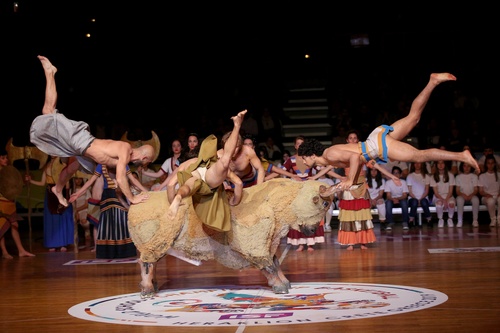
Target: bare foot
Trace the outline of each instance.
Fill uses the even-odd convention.
[[[244,110],[240,112],[235,116],[234,116],[231,118],[233,121],[235,128],[236,126],[240,127],[243,121],[244,117],[244,116],[247,112],[247,110]]]
[[[57,192],[56,190],[56,186],[53,186],[51,189],[51,190],[58,199],[59,203],[65,207],[68,207],[68,203],[66,199],[63,195],[62,192]]]
[[[466,150],[463,151],[464,156],[465,154],[465,159],[463,162],[467,163],[473,167],[476,174],[479,174],[480,172],[480,168],[478,164],[476,159],[471,155],[470,151],[466,149]]]
[[[65,247],[61,247],[60,250],[62,252],[66,252],[67,250],[67,248]]]
[[[43,68],[45,72],[50,73],[53,75],[57,72],[57,68],[51,64],[51,62],[46,57],[39,55],[38,54],[37,58],[41,61],[42,65]]]
[[[299,246],[296,250],[296,252],[300,252],[303,251],[303,245],[299,245]]]
[[[5,259],[13,259],[13,256],[8,253],[4,254],[2,254],[2,258]]]
[[[174,219],[176,216],[182,199],[180,195],[176,195],[172,201],[167,213],[167,217],[170,219]]]
[[[353,246],[351,245],[347,247],[346,250],[351,251],[353,250]]]
[[[456,81],[457,79],[455,76],[455,75],[448,73],[432,73],[431,75],[431,79],[429,79],[437,85],[441,83],[441,82],[450,81]]]
[[[24,251],[19,252],[19,257],[34,257],[35,255],[31,253],[24,250]]]
[[[49,252],[54,252],[57,250],[55,248],[51,248],[50,247]]]
[[[313,252],[314,250],[315,249],[311,246],[308,246],[307,252],[308,251],[309,252]]]
[[[368,248],[364,245],[362,243],[361,248],[361,250],[367,250]]]

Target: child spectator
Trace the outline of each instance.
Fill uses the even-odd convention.
[[[400,206],[402,211],[403,225],[403,230],[409,230],[408,223],[409,219],[408,206],[408,198],[409,190],[406,181],[400,178],[401,184],[399,187],[392,178],[386,181],[385,186],[386,199],[385,203],[386,207],[386,216],[388,225],[386,229],[387,231],[391,231],[394,224],[392,209],[396,206]],[[400,167],[394,166],[392,169],[392,174],[399,178],[401,177],[402,171]]]

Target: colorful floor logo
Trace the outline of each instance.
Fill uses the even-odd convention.
[[[284,325],[339,321],[391,315],[426,309],[446,302],[448,298],[445,294],[432,290],[405,286],[350,283],[339,283],[294,283],[289,294],[277,295],[268,288],[260,286],[219,286],[195,289],[161,290],[156,297],[149,299],[141,299],[138,293],[107,297],[75,305],[68,310],[69,314],[80,319],[109,323],[131,325],[192,327]]]

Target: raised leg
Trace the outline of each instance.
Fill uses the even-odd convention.
[[[206,183],[211,187],[209,188],[215,188],[222,184],[227,177],[229,166],[232,158],[235,153],[238,146],[239,136],[239,132],[247,110],[243,110],[236,115],[231,118],[233,121],[233,129],[229,137],[224,144],[223,154],[217,162],[211,167],[207,170],[205,179]]]
[[[443,82],[452,80],[455,81],[456,77],[448,73],[432,73],[426,86],[413,101],[408,116],[398,120],[391,125],[395,130],[388,135],[399,141],[405,138],[418,123],[421,117],[421,115],[429,99],[434,88]]]
[[[461,152],[453,152],[441,149],[433,148],[423,150],[419,150],[407,143],[395,140],[391,137],[387,135],[387,149],[388,157],[392,160],[407,162],[422,162],[422,163],[430,161],[457,161],[464,162],[471,165],[476,171],[478,173],[480,169],[476,159],[471,154],[469,150],[465,150]]]
[[[57,68],[51,64],[51,63],[46,57],[38,55],[37,56],[41,63],[45,74],[46,80],[45,98],[44,103],[42,110],[42,114],[48,114],[55,113],[56,109],[57,99],[57,93],[55,79],[55,75],[57,71]]]

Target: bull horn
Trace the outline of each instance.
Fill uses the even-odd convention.
[[[152,146],[154,148],[155,154],[152,161],[153,162],[158,158],[160,151],[160,142],[159,138],[155,132],[151,130],[152,136],[153,137],[149,140],[145,141],[140,140],[134,141],[129,140],[127,136],[128,136],[128,131],[125,131],[120,140],[129,143],[133,148],[137,148],[143,145],[148,144]]]

